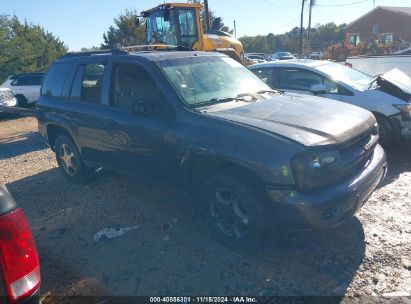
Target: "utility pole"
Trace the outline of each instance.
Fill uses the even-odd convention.
[[[235,39],[237,37],[236,32],[236,21],[235,20],[233,21],[234,25],[234,31]]]
[[[299,58],[303,57],[302,56],[303,40],[303,20],[304,6],[305,0],[302,0],[301,17],[300,26],[299,49]]]
[[[210,22],[209,13],[208,4],[208,0],[204,0],[204,4],[205,16],[206,26],[206,30],[210,30]]]
[[[308,52],[310,52],[310,42],[311,26],[311,22],[312,8],[315,4],[315,0],[310,0],[309,9],[309,16],[308,33]]]

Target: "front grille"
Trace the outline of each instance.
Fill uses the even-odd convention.
[[[0,90],[0,102],[3,102],[7,101],[12,100],[14,96],[13,95],[12,91],[10,90]]]
[[[340,154],[341,158],[341,166],[343,177],[352,176],[356,175],[363,170],[372,159],[373,152],[378,142],[378,135],[374,133],[374,129],[372,128],[362,134],[341,145],[339,149]]]

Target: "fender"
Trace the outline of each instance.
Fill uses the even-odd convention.
[[[64,129],[71,137],[74,142],[78,148],[80,148],[77,140],[78,136],[78,127],[75,122],[65,115],[58,114],[53,112],[47,112],[42,118],[38,117],[39,121],[39,131],[43,136],[50,147],[54,151],[53,145],[49,142],[49,138],[50,134],[46,131],[52,126]],[[43,123],[40,123],[41,118],[43,121]]]

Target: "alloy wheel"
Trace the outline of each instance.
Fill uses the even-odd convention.
[[[241,239],[246,236],[250,229],[250,216],[246,208],[244,203],[238,195],[238,194],[229,189],[224,188],[220,188],[215,190],[210,200],[210,214],[214,223],[222,233],[231,238]]]
[[[69,145],[65,144],[62,144],[59,149],[60,158],[63,168],[68,175],[73,176],[77,173],[77,167],[75,155]]]

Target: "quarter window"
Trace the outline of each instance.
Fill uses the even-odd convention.
[[[268,68],[260,68],[262,69],[252,70],[258,77],[268,84],[271,88],[276,89],[281,89],[279,81],[279,73],[278,69]]]
[[[61,97],[64,86],[68,75],[72,66],[72,63],[54,63],[50,69],[47,74],[43,84],[41,93],[46,96],[57,97]]]

